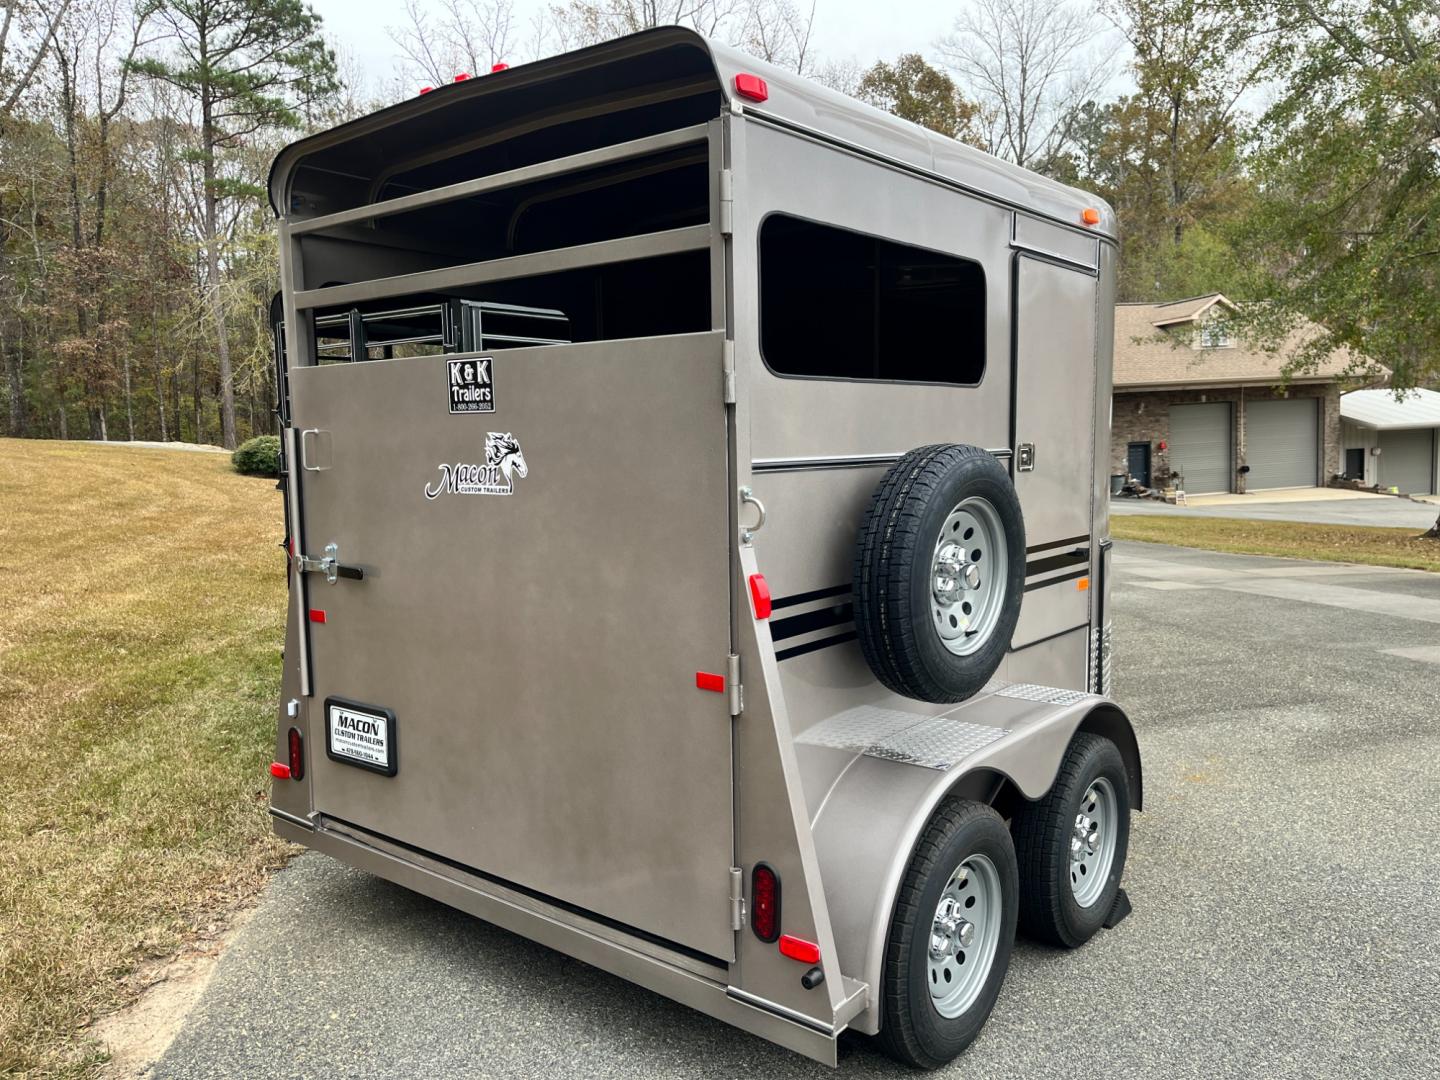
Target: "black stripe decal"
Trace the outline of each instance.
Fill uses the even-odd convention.
[[[1044,587],[1076,580],[1085,577],[1088,573],[1088,567],[1073,573],[1027,584],[1023,590],[1027,593]]]
[[[851,585],[843,585],[796,594],[789,596],[777,598],[772,601],[772,608],[777,609],[794,606],[825,598],[849,594],[852,590]]]
[[[1088,549],[1080,549],[1027,563],[1026,572],[1027,576],[1032,576],[1067,567],[1080,563],[1088,563],[1089,555]]]
[[[795,615],[784,619],[772,621],[771,626],[772,639],[777,641],[818,630],[851,622],[853,621],[853,605],[846,603],[838,606]]]
[[[1025,549],[1027,555],[1053,548],[1064,546],[1072,546],[1086,544],[1092,539],[1088,533],[1080,536],[1046,542],[1030,546]]]
[[[831,646],[854,640],[858,637],[857,631],[849,631],[838,635],[790,647],[776,652],[776,662],[785,660]]]

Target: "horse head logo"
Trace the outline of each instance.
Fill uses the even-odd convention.
[[[498,467],[508,483],[513,483],[512,473],[522,478],[527,476],[528,468],[517,439],[510,433],[489,432],[487,436],[485,449],[487,466]]]

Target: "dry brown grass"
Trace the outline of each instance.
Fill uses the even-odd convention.
[[[124,977],[142,960],[174,950],[218,911],[253,893],[287,850],[270,832],[265,809],[283,629],[284,575],[280,500],[273,481],[237,476],[227,456],[0,439],[0,777],[0,1071],[85,1076],[103,1056],[83,1028],[95,1016],[123,1002],[129,992]]]
[[[1116,515],[1111,516],[1111,531],[1113,538],[1153,542],[1218,551],[1440,571],[1440,541],[1419,538],[1419,530],[1166,515]]]

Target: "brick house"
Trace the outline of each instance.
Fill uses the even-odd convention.
[[[1226,315],[1237,306],[1219,293],[1164,303],[1125,303],[1116,305],[1111,474],[1128,474],[1147,486],[1166,487],[1173,479],[1190,494],[1321,486],[1343,470],[1340,396],[1349,354],[1334,354],[1315,372],[1298,375],[1282,386],[1282,369],[1288,349],[1268,354],[1229,336]]]

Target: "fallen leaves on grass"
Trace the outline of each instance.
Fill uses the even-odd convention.
[[[171,952],[213,913],[252,895],[288,850],[270,832],[264,804],[280,664],[285,596],[281,506],[273,481],[237,476],[225,456],[0,439],[0,756],[8,765],[0,774],[0,1072],[87,1076],[104,1055],[81,1031],[92,1018],[126,999],[124,976],[143,960]]]
[[[1111,534],[1115,539],[1135,540],[1229,552],[1440,571],[1440,541],[1420,538],[1418,530],[1167,515],[1116,515],[1111,517]]]

